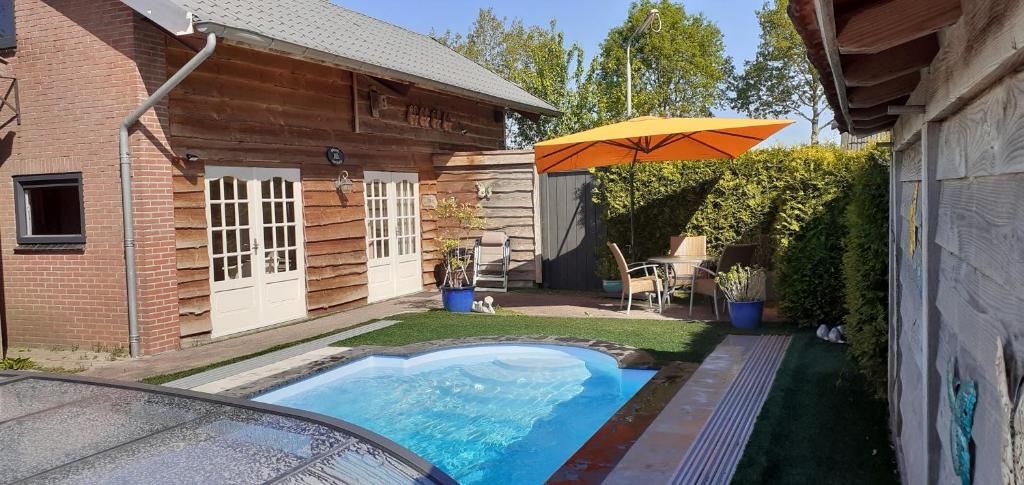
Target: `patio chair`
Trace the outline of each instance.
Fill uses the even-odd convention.
[[[508,273],[510,261],[510,239],[504,232],[494,231],[485,231],[477,241],[474,250],[474,259],[473,284],[478,291],[495,291],[506,292],[508,287]],[[480,286],[480,282],[499,282],[502,287],[490,287]]]
[[[633,294],[638,293],[647,293],[649,306],[653,309],[652,297],[656,295],[658,303],[658,312],[662,312],[662,283],[657,274],[658,265],[639,263],[628,264],[618,246],[612,242],[608,242],[607,245],[614,256],[619,270],[622,283],[622,293],[620,297],[620,310],[625,302],[627,316],[631,309]],[[632,276],[639,271],[643,271],[643,276]]]
[[[670,236],[670,255],[703,256],[707,256],[706,241],[706,236]],[[670,267],[670,275],[665,276],[669,279],[669,300],[673,291],[684,288],[689,287],[692,282],[695,269],[693,265],[689,264],[672,264]]]
[[[690,302],[690,314],[692,316],[694,295],[699,294],[710,296],[714,307],[716,321],[720,319],[719,310],[719,288],[715,278],[719,272],[727,271],[737,264],[748,266],[752,264],[757,246],[756,244],[739,244],[726,246],[723,250],[717,262],[713,268],[701,266],[695,267],[691,281]]]

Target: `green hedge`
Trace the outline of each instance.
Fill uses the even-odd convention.
[[[888,169],[880,163],[870,163],[854,177],[850,199],[844,219],[847,230],[843,260],[843,279],[845,284],[846,334],[850,343],[850,351],[877,394],[884,395],[887,376],[888,329],[887,324],[888,287],[887,274],[888,248]],[[884,161],[882,152],[875,152],[870,155],[878,161]]]
[[[667,253],[669,236],[680,234],[702,234],[708,236],[709,252],[716,255],[727,243],[756,242],[760,245],[759,263],[775,271],[780,310],[787,318],[800,325],[839,324],[843,317],[842,243],[846,235],[843,217],[854,177],[874,154],[868,151],[847,152],[835,147],[817,146],[754,150],[737,159],[638,164],[636,171],[636,232],[637,252],[640,258]],[[629,240],[629,169],[627,165],[595,170],[597,182],[594,195],[607,224],[608,238],[625,246]]]

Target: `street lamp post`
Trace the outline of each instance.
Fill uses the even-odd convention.
[[[649,29],[655,19],[658,19],[659,25],[655,32],[660,31],[661,27],[659,11],[656,9],[651,9],[642,23],[633,33],[626,42],[626,110],[627,118],[632,118],[632,80],[631,57],[631,47],[634,40]],[[635,155],[630,167],[630,241],[629,250],[631,258],[635,260],[637,256],[635,245],[634,224],[635,198],[635,187],[634,183],[636,158]]]

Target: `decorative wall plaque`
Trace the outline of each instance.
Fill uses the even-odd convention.
[[[411,103],[407,108],[406,119],[409,124],[414,126],[442,131],[451,132],[456,130],[456,123],[452,114],[436,108],[422,107]]]

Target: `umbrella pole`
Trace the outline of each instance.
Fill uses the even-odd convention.
[[[630,227],[630,253],[632,261],[636,261],[637,253],[635,246],[634,216],[635,206],[635,185],[634,181],[635,177],[635,165],[639,151],[634,150],[634,156],[630,164],[629,180],[630,190],[630,213],[629,217]]]

